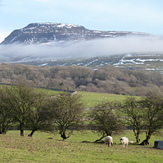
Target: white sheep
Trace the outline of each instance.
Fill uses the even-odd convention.
[[[104,139],[105,144],[109,145],[107,146],[109,147],[113,146],[113,138],[110,136],[106,136]]]
[[[122,137],[121,136],[120,141],[123,147],[127,147],[129,142],[129,139],[126,137]]]

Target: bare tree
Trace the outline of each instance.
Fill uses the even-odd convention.
[[[91,119],[92,119],[91,124],[93,128],[93,131],[99,133],[101,135],[100,139],[99,139],[94,142],[97,142],[104,138],[104,137],[108,135],[112,136],[113,133],[117,133],[123,130],[121,129],[124,129],[124,126],[122,125],[120,117],[116,114],[116,111],[119,107],[119,103],[117,102],[107,102],[103,103],[103,101],[101,104],[97,105],[90,115]]]
[[[14,122],[19,124],[20,134],[22,136],[24,136],[24,130],[26,126],[29,126],[26,124],[30,124],[29,119],[33,113],[36,109],[42,103],[43,99],[42,94],[38,92],[26,82],[24,81],[22,81],[17,84],[18,85],[12,86],[7,86],[4,91],[5,95],[6,93],[7,101],[7,105],[6,105],[10,111],[9,113],[10,113],[13,118],[13,120]]]
[[[2,134],[6,134],[6,133],[8,129],[12,124],[13,120],[13,118],[11,114],[11,109],[12,108],[8,107],[8,97],[4,90],[4,89],[1,88],[0,91],[0,133]]]
[[[144,145],[148,145],[149,143],[149,141],[152,135],[153,134],[159,130],[163,125],[163,96],[158,95],[155,91],[154,93],[148,93],[146,97],[145,97],[141,100],[141,104],[143,108],[142,112],[143,112],[144,119],[146,132],[146,138],[139,144]]]
[[[58,130],[60,135],[63,139],[64,140],[70,137],[74,130],[78,130],[82,126],[83,116],[82,118],[83,105],[81,101],[81,97],[77,94],[70,95],[72,94],[69,93],[62,93],[55,97],[51,99],[51,100],[48,107],[50,108],[51,117],[55,128],[53,128]]]
[[[127,97],[123,104],[123,105],[122,109],[121,109],[124,114],[125,112],[124,119],[126,124],[133,127],[133,131],[135,136],[136,142],[137,143],[141,142],[140,141],[139,135],[142,129],[143,129],[144,123],[144,116],[142,111],[142,107],[138,99],[137,101],[136,98],[132,97]]]
[[[49,100],[48,99],[42,90],[41,92],[36,91],[37,93],[37,97],[35,93],[36,99],[35,104],[33,108],[31,108],[31,109],[28,116],[26,120],[27,120],[26,127],[27,125],[27,128],[31,130],[30,134],[28,136],[32,137],[35,132],[36,131],[40,130],[41,131],[45,131],[50,130],[51,125],[52,127],[50,117],[51,113],[49,112],[49,108],[47,107],[48,105]]]

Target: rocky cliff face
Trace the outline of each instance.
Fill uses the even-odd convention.
[[[36,44],[52,42],[73,41],[88,40],[102,38],[110,38],[126,36],[144,36],[148,35],[148,34],[136,32],[129,32],[107,31],[89,30],[82,26],[70,24],[54,23],[32,23],[21,29],[14,30],[8,37],[6,37],[2,44]]]

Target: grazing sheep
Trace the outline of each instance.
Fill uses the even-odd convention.
[[[120,141],[123,147],[127,147],[129,142],[128,138],[126,137],[122,137],[121,136]]]
[[[109,145],[107,146],[109,147],[113,146],[113,138],[110,136],[106,136],[104,139],[105,144]]]

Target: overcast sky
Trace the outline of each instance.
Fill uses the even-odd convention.
[[[73,24],[82,25],[89,29],[111,31],[128,31],[143,32],[160,35],[163,35],[163,0],[0,0],[0,42],[4,40],[13,30],[22,28],[31,23],[47,22],[60,23],[69,23]]]

